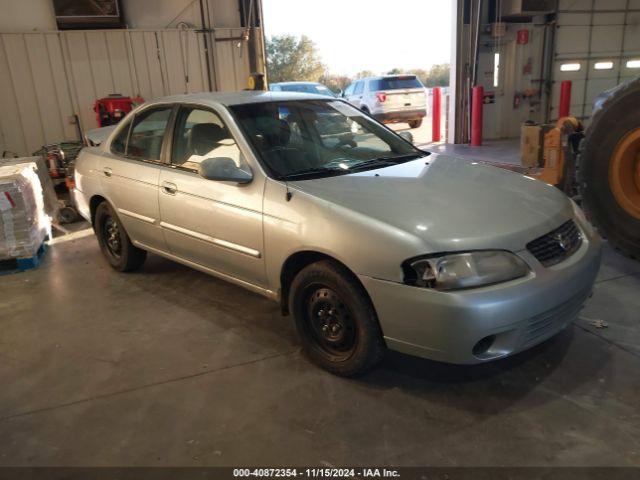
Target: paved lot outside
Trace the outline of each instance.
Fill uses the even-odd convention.
[[[387,126],[397,132],[403,131],[407,131],[411,132],[414,138],[414,143],[418,145],[432,142],[432,122],[431,117],[426,117],[423,121],[422,125],[419,128],[411,129],[407,123],[399,123],[387,124]],[[441,133],[443,139],[444,137],[444,124],[441,122]]]

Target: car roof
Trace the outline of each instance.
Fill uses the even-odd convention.
[[[322,85],[322,84],[318,82],[304,81],[290,81],[288,82],[284,82],[272,83],[269,85]]]
[[[369,77],[365,77],[358,79],[354,80],[353,83],[354,83],[361,80],[373,80],[389,78],[406,77],[416,77],[417,79],[417,75],[412,73],[400,73],[398,74],[390,74],[374,76]]]
[[[167,96],[147,102],[144,105],[175,103],[193,103],[212,106],[217,106],[219,105],[228,106],[257,103],[263,103],[275,101],[300,100],[326,100],[327,96],[306,93],[292,92],[262,91],[241,91],[237,92],[207,92]]]

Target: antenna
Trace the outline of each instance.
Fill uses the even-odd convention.
[[[286,201],[288,202],[291,200],[292,196],[292,194],[290,190],[289,191],[288,183],[285,179],[284,181],[286,190]]]

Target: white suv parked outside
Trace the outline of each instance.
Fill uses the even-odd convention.
[[[426,115],[426,89],[415,75],[406,74],[389,75],[359,79],[348,86],[343,93],[343,97],[354,106],[371,115],[380,122],[389,123],[407,122],[411,128],[417,128],[422,124],[422,120]]]

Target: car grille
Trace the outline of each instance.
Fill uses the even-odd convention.
[[[524,336],[523,344],[523,348],[529,347],[541,342],[553,334],[562,326],[574,320],[578,315],[591,290],[587,289],[579,293],[560,305],[533,317],[528,322]]]
[[[536,257],[545,268],[561,262],[573,254],[580,246],[582,242],[582,237],[578,229],[573,220],[569,220],[556,229],[530,242],[526,246],[527,250]]]

